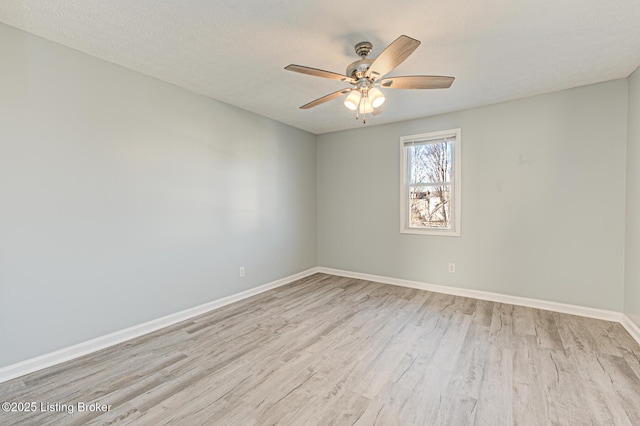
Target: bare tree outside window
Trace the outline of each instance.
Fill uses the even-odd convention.
[[[411,164],[410,177],[411,182],[410,191],[410,227],[426,227],[449,228],[450,223],[452,151],[451,143],[446,142],[411,146],[409,155]],[[424,184],[421,186],[412,186],[416,184]]]

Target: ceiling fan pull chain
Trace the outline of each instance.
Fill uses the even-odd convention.
[[[364,100],[363,123],[364,126],[366,123],[366,116],[367,108],[368,94],[368,90],[364,92],[364,97],[363,95]]]

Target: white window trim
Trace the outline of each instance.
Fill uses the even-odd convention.
[[[461,128],[413,135],[401,136],[400,142],[400,233],[411,234],[429,235],[450,236],[460,236],[461,214],[461,188],[462,184],[461,173]],[[412,142],[442,139],[448,136],[451,137],[455,136],[453,165],[454,171],[453,194],[453,207],[451,211],[453,214],[452,229],[440,230],[442,229],[429,229],[409,228],[408,203],[408,175],[409,171],[408,167],[408,161],[405,149],[405,145]]]

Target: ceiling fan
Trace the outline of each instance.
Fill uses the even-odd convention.
[[[345,75],[309,67],[292,64],[285,67],[286,70],[349,83],[352,87],[345,88],[319,98],[300,107],[302,109],[309,109],[339,97],[344,94],[348,94],[343,104],[348,108],[356,112],[356,120],[361,113],[366,124],[366,114],[370,113],[376,115],[382,112],[385,98],[379,87],[394,89],[443,89],[451,86],[455,78],[444,76],[410,76],[384,77],[411,55],[421,42],[405,35],[401,35],[381,52],[376,59],[366,59],[373,47],[371,43],[366,41],[360,42],[355,45],[355,52],[362,58],[348,65]]]

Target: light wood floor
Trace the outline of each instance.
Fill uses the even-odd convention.
[[[60,413],[0,413],[0,424],[120,424],[251,425],[255,424],[340,425],[549,425],[640,425],[640,346],[616,323],[345,278],[318,274],[117,346],[0,385],[0,400],[71,404],[95,402],[112,405],[107,413],[88,412]]]

